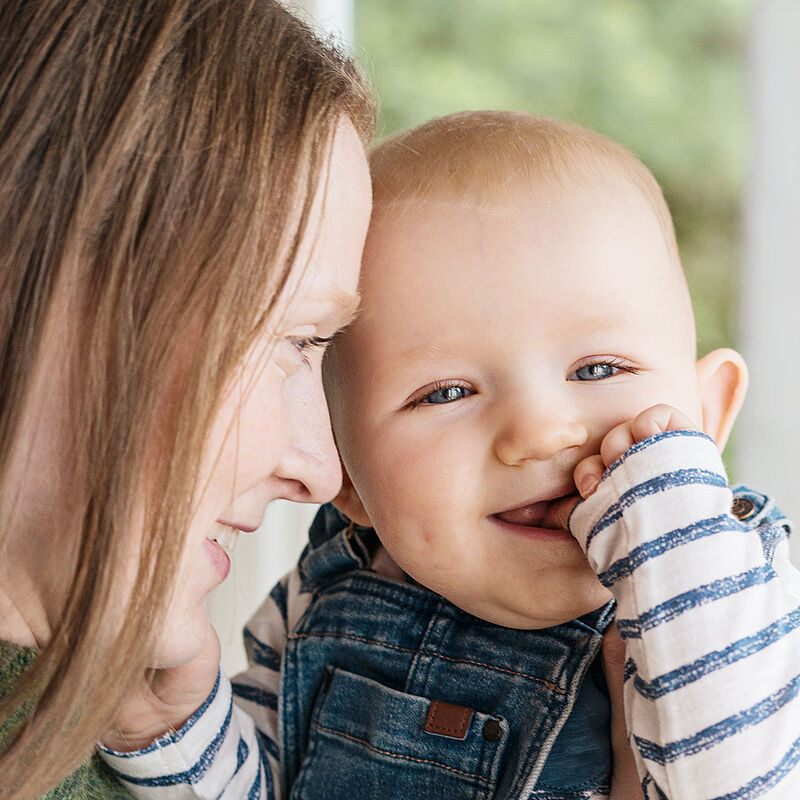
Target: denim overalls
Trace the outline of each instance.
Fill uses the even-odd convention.
[[[580,800],[609,790],[611,763],[609,700],[599,658],[602,634],[613,615],[613,602],[578,619],[548,629],[527,631],[506,628],[476,619],[422,586],[388,579],[367,569],[378,542],[373,530],[352,526],[331,506],[323,506],[315,520],[299,568],[307,589],[315,591],[311,606],[289,636],[282,669],[280,719],[285,777],[292,800],[380,799],[389,800],[468,799]]]

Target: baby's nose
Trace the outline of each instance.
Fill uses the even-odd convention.
[[[517,407],[512,412],[496,437],[495,450],[499,460],[508,465],[517,465],[530,460],[546,460],[552,458],[565,449],[584,445],[589,437],[586,425],[580,420],[569,414],[567,409],[554,408],[548,411],[532,408]]]

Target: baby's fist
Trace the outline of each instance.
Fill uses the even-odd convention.
[[[695,425],[685,414],[671,406],[664,404],[660,404],[651,407],[640,413],[632,420],[620,424],[610,430],[602,440],[600,451],[604,468],[608,467],[623,455],[633,444],[663,432],[678,430],[696,430]]]
[[[590,456],[579,462],[574,471],[574,481],[582,497],[586,498],[593,493],[605,470],[625,453],[633,444],[663,432],[677,430],[696,430],[696,426],[685,414],[671,406],[664,404],[659,404],[646,409],[635,417],[612,428],[604,437],[601,443],[599,454]]]

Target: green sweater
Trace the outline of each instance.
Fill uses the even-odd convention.
[[[44,795],[38,800],[131,800],[131,795],[118,783],[104,764],[95,753],[76,769],[74,773]],[[26,669],[38,654],[35,650],[6,642],[0,640],[0,701],[8,696]],[[9,732],[19,725],[21,714],[15,718],[0,720],[0,753],[4,750]]]

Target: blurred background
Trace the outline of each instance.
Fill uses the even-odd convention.
[[[800,362],[793,349],[800,341],[800,197],[800,2],[796,0],[406,0],[306,0],[291,7],[350,47],[375,85],[381,108],[378,136],[454,111],[484,108],[520,109],[576,122],[608,135],[637,154],[660,182],[672,212],[697,316],[699,355],[722,345],[742,350],[752,372],[750,393],[725,455],[730,477],[776,496],[785,512],[800,521],[800,473],[790,451],[800,443]],[[223,643],[223,664],[230,673],[244,666],[240,628],[278,578],[295,564],[315,509],[278,504],[270,508],[258,536],[241,537],[230,577],[209,600],[209,612]],[[800,535],[793,543],[796,564],[800,565]]]

